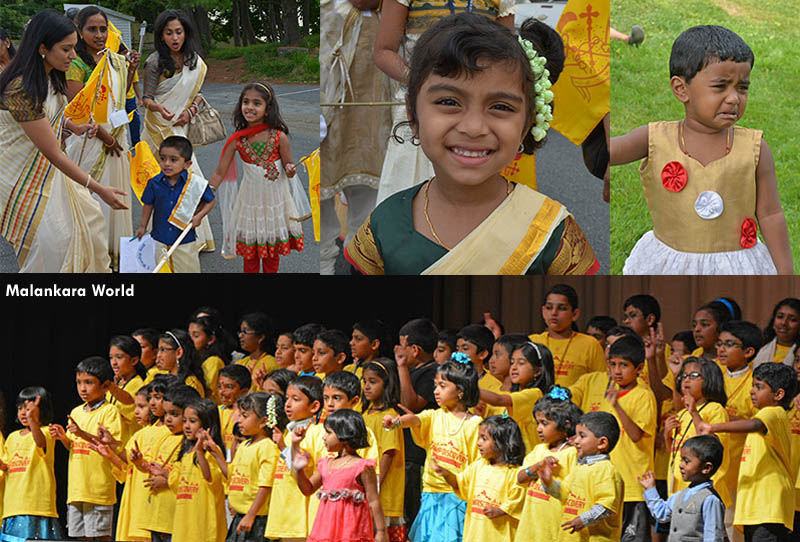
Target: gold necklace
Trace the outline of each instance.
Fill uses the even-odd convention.
[[[681,120],[679,125],[680,139],[681,146],[683,151],[686,156],[691,156],[688,151],[685,143],[684,134],[684,127],[685,121]],[[726,140],[725,155],[729,154],[731,147],[732,131],[730,127],[726,129]]]
[[[424,216],[431,233],[439,245],[449,251],[452,249],[447,247],[441,240],[434,229],[428,213],[429,197],[429,188],[435,178],[434,176],[427,183],[425,187],[424,194],[425,201],[424,204]],[[506,197],[511,193],[511,182],[504,178],[506,182]]]

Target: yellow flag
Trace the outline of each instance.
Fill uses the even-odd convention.
[[[113,23],[109,19],[108,24],[108,33],[107,40],[105,46],[107,48],[113,52],[117,53],[119,51],[119,47],[121,43],[125,43],[122,40],[122,33],[117,29]]]
[[[315,241],[320,241],[320,230],[321,226],[320,221],[320,159],[319,155],[320,151],[318,147],[308,157],[303,159],[302,162],[305,166],[309,175],[309,186],[310,200],[312,211],[312,217]]]
[[[147,184],[148,180],[154,177],[160,173],[160,166],[150,150],[149,146],[143,140],[135,145],[135,156],[131,157],[129,153],[131,187],[140,203],[142,194]]]
[[[170,266],[169,261],[168,261],[159,269],[158,273],[171,273],[173,272]]]
[[[536,179],[535,156],[530,154],[523,153],[508,165],[500,172],[502,176],[511,181],[519,184],[523,184],[535,190],[537,186]]]
[[[569,0],[558,22],[557,30],[563,39],[566,59],[563,70],[557,82],[551,89],[554,94],[554,118],[550,125],[577,145],[583,141],[609,111],[610,82],[609,77],[610,61],[609,40],[609,2],[605,0]]]
[[[100,124],[108,123],[109,81],[109,74],[107,69],[108,55],[104,55],[95,68],[83,88],[68,105],[65,111],[65,115],[79,125],[87,122],[91,119]],[[95,96],[97,96],[97,100],[95,104]],[[94,103],[94,109],[91,108]]]

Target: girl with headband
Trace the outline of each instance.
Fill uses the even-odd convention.
[[[311,215],[309,200],[295,175],[296,169],[291,153],[287,126],[281,117],[274,91],[268,84],[257,82],[245,85],[234,110],[234,125],[237,131],[229,137],[224,147],[216,170],[209,181],[213,190],[219,189],[223,220],[223,257],[243,256],[245,273],[278,273],[280,256],[288,256],[292,250],[302,251],[305,246],[301,222]],[[242,181],[237,190],[236,152],[242,160]]]
[[[188,333],[181,329],[173,329],[163,333],[159,338],[156,364],[162,372],[175,375],[187,385],[197,390],[200,395],[204,398],[207,392],[203,383],[204,377],[198,353]]]

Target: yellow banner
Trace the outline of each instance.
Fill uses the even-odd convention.
[[[109,84],[109,75],[107,67],[108,58],[105,54],[93,71],[83,88],[68,105],[65,111],[65,115],[78,125],[88,122],[91,118],[95,123],[103,124],[108,122]],[[98,84],[102,76],[102,84]],[[95,103],[95,95],[97,95],[97,99]],[[94,102],[94,109],[91,108]]]
[[[557,29],[563,40],[566,58],[564,68],[557,82],[551,89],[554,94],[554,118],[550,125],[577,145],[583,141],[609,111],[610,82],[609,77],[610,61],[609,38],[609,0],[569,0],[558,22]]]
[[[117,29],[113,23],[109,19],[108,24],[108,34],[106,43],[105,47],[116,53],[119,52],[119,47],[122,42],[124,44],[122,37],[122,33]]]
[[[523,153],[519,156],[501,171],[501,175],[512,182],[525,185],[534,190],[537,189],[535,160],[535,156]]]
[[[309,174],[309,190],[315,241],[320,242],[320,237],[321,226],[320,219],[320,160],[319,156],[320,150],[318,148],[307,157],[302,160]]]
[[[160,166],[150,150],[149,146],[144,141],[140,141],[134,148],[135,154],[132,158],[130,152],[129,154],[131,187],[140,203],[142,194],[147,184],[148,180],[154,177],[160,173]]]

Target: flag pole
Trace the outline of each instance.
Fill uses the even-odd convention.
[[[191,222],[189,222],[176,241],[170,248],[166,254],[162,257],[158,264],[152,272],[157,274],[171,256],[178,248],[182,241],[191,230],[193,226]]]

